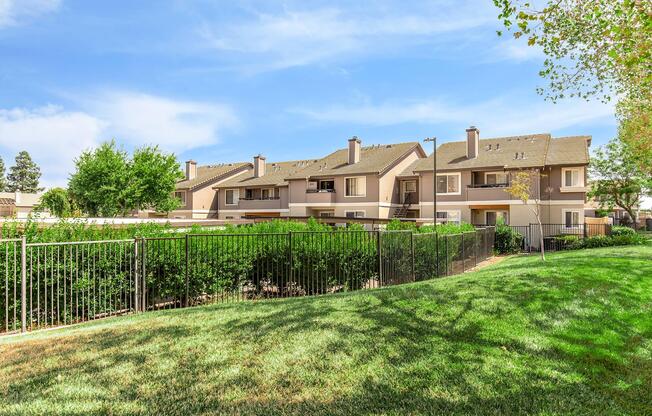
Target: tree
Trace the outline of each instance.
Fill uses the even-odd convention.
[[[52,188],[43,194],[40,199],[39,208],[42,209],[46,209],[52,214],[59,218],[63,218],[71,216],[73,212],[73,205],[67,190],[60,188]]]
[[[541,48],[547,56],[540,74],[550,82],[547,89],[539,88],[538,92],[553,100],[576,96],[584,98],[599,97],[604,101],[617,97],[616,113],[620,122],[619,139],[628,144],[636,158],[641,169],[652,175],[652,69],[652,0],[548,0],[543,8],[535,8],[529,0],[494,0],[494,4],[500,9],[499,17],[507,29],[513,32],[515,38],[526,38],[528,45]]]
[[[128,157],[126,152],[117,148],[114,141],[104,143],[92,151],[84,151],[75,162],[77,171],[70,177],[68,190],[83,212],[91,216],[111,217],[126,213],[129,209],[126,196],[129,177],[128,172]]]
[[[548,57],[540,74],[549,80],[548,97],[554,100],[568,95],[583,97],[600,96],[608,101],[613,92],[637,99],[649,98],[652,87],[652,2],[640,0],[548,0],[543,8],[535,8],[530,0],[494,0],[494,4],[500,9],[499,18],[516,39],[526,37],[528,45],[540,47]]]
[[[175,155],[162,153],[157,145],[153,147],[144,147],[136,150],[129,165],[129,185],[127,191],[128,197],[131,202],[132,210],[153,209],[159,212],[169,212],[179,207],[179,200],[173,196],[177,181],[184,177]]]
[[[73,199],[82,211],[92,216],[110,217],[128,214],[134,210],[151,208],[164,213],[178,207],[178,202],[173,196],[176,181],[182,177],[180,167],[174,155],[162,153],[157,147],[146,147],[136,150],[131,160],[126,151],[117,148],[115,142],[111,141],[103,144],[93,151],[85,151],[76,161],[76,171],[70,178],[69,189]]]
[[[539,184],[543,175],[537,170],[533,170],[531,171],[520,171],[513,175],[511,179],[510,186],[506,188],[506,192],[512,196],[521,200],[525,206],[527,206],[534,215],[539,226],[540,245],[541,255],[541,259],[545,262],[544,241],[544,237],[541,216],[541,206],[539,197],[531,192],[535,184]],[[533,204],[528,203],[532,200]]]
[[[639,170],[637,157],[626,144],[619,140],[613,140],[606,145],[596,150],[591,162],[592,187],[588,196],[595,199],[599,204],[601,209],[613,210],[616,205],[626,211],[634,221],[636,220],[635,209],[640,203],[642,197],[652,191],[652,178]]]
[[[6,188],[7,184],[5,174],[5,167],[3,159],[0,156],[0,192],[4,192]]]
[[[39,181],[41,174],[40,169],[32,159],[27,151],[20,151],[15,159],[15,165],[11,167],[7,176],[8,183],[6,189],[10,192],[17,192],[34,193],[42,191],[44,189],[39,187]]]

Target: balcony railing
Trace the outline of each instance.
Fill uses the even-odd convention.
[[[249,201],[261,201],[274,200],[278,200],[281,198],[277,196],[273,197],[264,197],[266,198],[260,197],[244,197],[240,198],[240,200]]]
[[[306,193],[335,193],[335,190],[333,189],[308,189],[307,188]]]
[[[504,188],[509,186],[509,184],[507,183],[500,183],[498,184],[476,184],[466,186],[469,188],[477,189],[498,188]]]

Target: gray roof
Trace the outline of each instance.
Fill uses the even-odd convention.
[[[405,142],[407,143],[388,144],[367,146],[361,147],[360,156],[360,162],[353,164],[348,164],[348,148],[340,149],[318,160],[313,164],[296,172],[295,174],[288,176],[288,179],[300,179],[314,177],[324,177],[340,175],[361,174],[383,174],[397,162],[415,150],[425,157],[425,153],[418,142]]]
[[[251,163],[247,162],[238,162],[236,163],[228,163],[213,165],[198,166],[196,177],[190,180],[184,180],[177,182],[176,189],[193,189],[227,177],[246,167],[252,167]]]
[[[254,172],[253,168],[245,173],[227,180],[215,186],[214,188],[252,187],[255,186],[287,186],[286,178],[318,161],[313,159],[311,160],[288,161],[282,162],[270,162],[266,163],[265,174],[259,177],[254,177]]]
[[[437,171],[489,168],[510,169],[540,167],[546,165],[565,165],[570,164],[581,165],[589,163],[588,145],[591,136],[579,136],[559,138],[551,138],[551,134],[530,134],[528,135],[480,139],[478,156],[472,159],[466,158],[466,141],[442,143],[437,149]],[[428,157],[416,161],[403,171],[400,176],[413,176],[416,172],[433,171],[433,154]]]

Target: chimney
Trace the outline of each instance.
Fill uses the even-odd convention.
[[[355,164],[360,161],[361,147],[361,140],[357,136],[353,136],[348,142],[348,164]]]
[[[266,172],[266,158],[263,156],[259,154],[260,155],[254,156],[254,177],[258,178],[264,176]]]
[[[185,175],[186,173],[186,180],[191,180],[195,178],[197,173],[197,163],[193,160],[189,160],[185,162],[186,166]]]
[[[477,158],[479,149],[479,130],[474,126],[470,126],[466,131],[467,134],[466,153],[468,159],[472,159]]]

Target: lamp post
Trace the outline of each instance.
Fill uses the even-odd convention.
[[[436,232],[437,220],[437,191],[436,193],[437,185],[437,177],[436,172],[437,168],[436,155],[436,137],[431,137],[433,138],[428,138],[424,139],[424,142],[433,142],[433,225]]]

